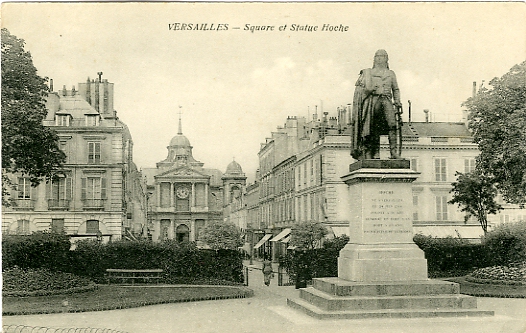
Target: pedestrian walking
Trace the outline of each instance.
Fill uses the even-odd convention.
[[[262,270],[264,277],[264,282],[266,286],[269,286],[270,284],[271,279],[273,275],[273,270],[271,261],[267,258],[265,258],[263,262]]]

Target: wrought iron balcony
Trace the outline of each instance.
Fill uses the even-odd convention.
[[[82,199],[83,207],[84,210],[104,210],[105,203],[106,199]]]
[[[14,209],[19,210],[33,210],[34,208],[34,200],[30,199],[20,199],[22,198],[14,200],[13,205],[12,205]]]
[[[70,205],[70,200],[66,199],[48,199],[48,209],[51,210],[68,210]]]

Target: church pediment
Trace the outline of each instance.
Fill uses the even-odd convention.
[[[155,176],[155,178],[167,178],[174,179],[172,178],[197,179],[208,179],[211,177],[210,176],[206,174],[196,170],[186,167],[179,167],[174,169],[168,170],[162,173]]]

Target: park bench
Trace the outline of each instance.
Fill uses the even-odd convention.
[[[129,283],[133,284],[136,282],[143,282],[148,283],[154,281],[158,283],[161,278],[162,269],[106,269],[107,275],[107,280],[109,285],[113,281],[124,283]]]

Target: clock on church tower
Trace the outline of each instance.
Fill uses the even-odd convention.
[[[189,194],[189,190],[188,187],[184,186],[179,186],[176,191],[177,198],[184,199],[188,198]]]

